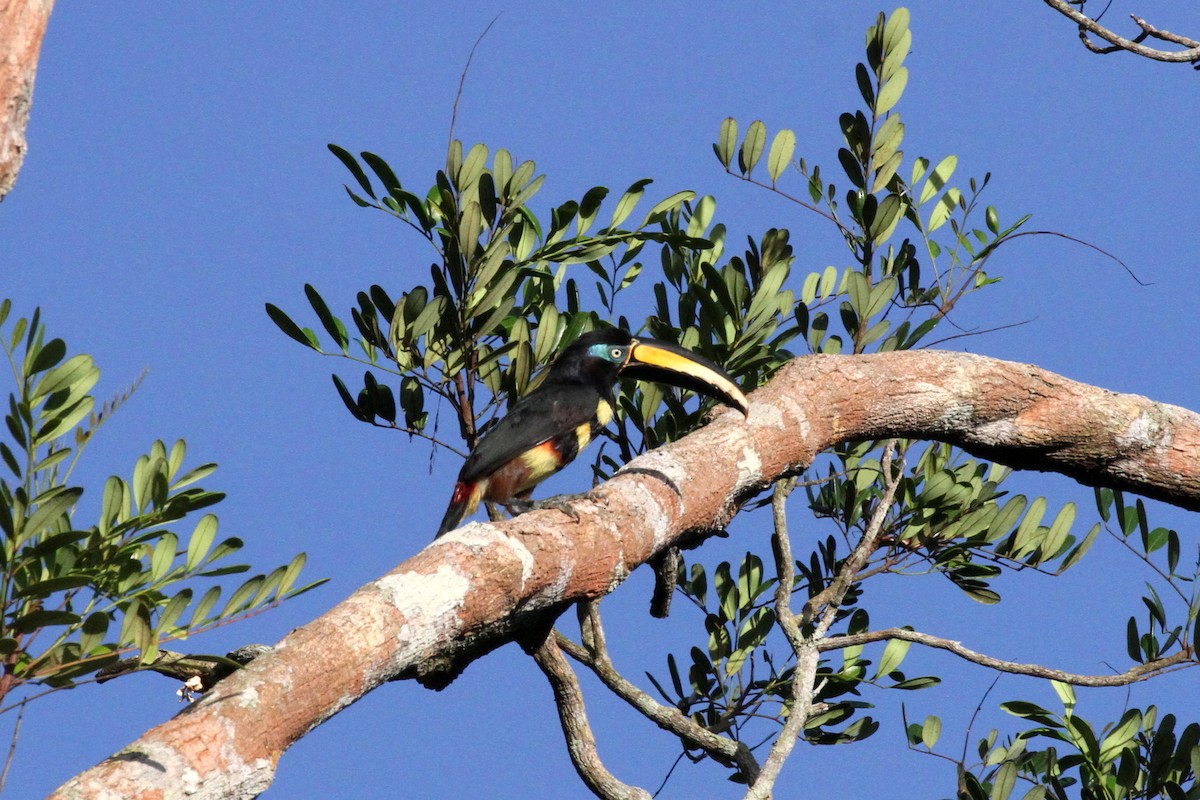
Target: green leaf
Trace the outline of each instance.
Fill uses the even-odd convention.
[[[363,413],[360,409],[356,400],[351,394],[340,377],[335,374],[331,376],[338,393],[346,407],[355,418],[363,422],[371,422],[370,417]]]
[[[714,151],[723,167],[728,171],[733,160],[734,154],[738,139],[738,125],[735,119],[731,117],[727,117],[722,121],[717,142],[713,145]]]
[[[65,576],[50,578],[32,583],[24,586],[19,586],[13,593],[14,598],[30,598],[45,599],[54,593],[83,587],[92,583],[92,576],[88,574],[74,574]]]
[[[86,396],[77,402],[63,409],[55,415],[50,417],[36,432],[31,440],[34,445],[44,444],[53,441],[74,427],[92,412],[95,405],[94,397]]]
[[[647,178],[639,180],[632,184],[617,202],[609,227],[616,228],[626,220],[643,195],[646,186],[653,181]]]
[[[93,387],[98,380],[100,374],[91,357],[85,354],[79,354],[48,371],[39,382],[30,397],[30,405],[35,405],[43,399],[66,389],[71,397],[77,398],[82,396]]]
[[[1123,715],[1115,727],[1104,739],[1100,744],[1100,757],[1102,761],[1110,761],[1119,757],[1123,751],[1134,746],[1133,739],[1141,729],[1143,720],[1142,713],[1137,709],[1129,709]]]
[[[941,197],[931,212],[927,226],[927,230],[931,232],[939,228],[951,217],[961,198],[961,192],[955,188],[951,188]]]
[[[175,534],[164,531],[153,549],[151,559],[150,580],[152,584],[157,584],[165,578],[170,570],[176,556],[178,548],[178,538]]]
[[[302,552],[294,556],[284,571],[281,579],[277,588],[277,596],[282,597],[288,594],[306,564],[307,555]]]
[[[352,174],[365,193],[373,199],[377,199],[374,193],[370,183],[357,161],[349,152],[337,145],[331,143],[326,146],[343,164]]]
[[[61,610],[38,609],[19,616],[9,622],[7,626],[7,632],[18,634],[29,634],[51,626],[67,626],[76,625],[82,620],[79,615]]]
[[[907,84],[908,78],[908,70],[901,66],[880,89],[876,105],[874,107],[874,114],[877,119],[892,109],[898,102]]]
[[[103,644],[103,639],[107,632],[110,621],[108,614],[96,611],[83,620],[80,631],[80,649],[84,656],[90,655],[95,648]]]
[[[324,300],[312,285],[305,283],[304,288],[305,293],[321,324],[342,351],[346,352],[349,339],[344,324],[338,319],[333,316]]]
[[[991,800],[1007,800],[1014,789],[1018,773],[1018,764],[1013,761],[1005,761],[997,770],[994,776],[992,790],[989,796]]]
[[[185,588],[169,599],[160,611],[156,626],[156,637],[163,637],[173,635],[176,631],[176,625],[179,618],[190,602],[193,594],[191,589]]]
[[[890,238],[901,218],[905,209],[905,204],[898,195],[888,194],[880,203],[871,227],[871,235],[876,246],[880,246]]]
[[[923,188],[917,205],[922,205],[943,189],[956,169],[957,163],[957,157],[953,155],[948,155],[940,162],[929,175]],[[914,166],[914,175],[913,184],[918,180],[916,171],[919,164]],[[921,169],[930,162],[924,159],[919,159],[918,162],[924,162]]]
[[[192,629],[208,623],[208,616],[211,610],[219,599],[222,591],[220,586],[212,586],[205,593],[197,603],[193,611],[188,627]]]
[[[360,154],[363,161],[373,170],[387,192],[394,193],[401,188],[400,182],[386,161],[374,153],[364,151]],[[369,184],[365,191],[370,192]]]
[[[746,175],[750,175],[760,159],[765,145],[766,128],[760,120],[755,120],[750,124],[739,152],[739,167],[741,172]]]
[[[204,514],[196,525],[188,542],[185,565],[185,571],[190,573],[201,565],[211,550],[217,530],[218,524],[216,516],[209,514]]]
[[[28,375],[39,373],[51,368],[60,362],[66,353],[66,344],[62,339],[54,338],[36,350],[31,363],[26,371]]]
[[[170,485],[171,490],[175,491],[181,489],[207,477],[217,471],[218,465],[214,463],[207,463],[198,466],[192,469],[175,479]]]
[[[875,678],[879,678],[888,675],[899,667],[911,646],[911,642],[899,639],[892,639],[887,644],[878,665]]]
[[[930,715],[925,720],[921,728],[921,743],[925,745],[928,749],[932,750],[940,736],[942,729],[942,724],[940,718]]]
[[[249,579],[235,590],[219,615],[219,619],[225,619],[235,615],[245,610],[265,580],[264,575],[257,575]]]
[[[44,492],[36,498],[31,505],[36,504],[36,510],[27,519],[21,531],[21,538],[27,538],[35,535],[46,529],[51,523],[70,510],[77,502],[83,493],[84,489],[76,487],[55,487]]]
[[[1077,703],[1076,695],[1073,686],[1064,682],[1056,680],[1051,680],[1050,683],[1068,713],[1074,708]]]
[[[299,326],[288,317],[286,313],[271,303],[265,303],[265,310],[273,322],[288,336],[298,342],[319,352],[319,348],[305,335]]]
[[[1057,572],[1060,573],[1075,565],[1089,550],[1096,539],[1101,529],[1101,523],[1095,523],[1082,542],[1068,553]]]
[[[776,183],[780,177],[790,164],[795,149],[796,139],[794,132],[788,129],[782,129],[775,136],[769,149],[767,167],[772,184]]]
[[[656,221],[662,214],[686,201],[691,201],[695,196],[695,192],[688,190],[684,190],[675,193],[657,203],[647,214],[639,230]]]
[[[1061,508],[1050,526],[1040,547],[1042,552],[1042,560],[1056,557],[1066,545],[1070,528],[1074,521],[1076,513],[1074,502],[1068,502]]]

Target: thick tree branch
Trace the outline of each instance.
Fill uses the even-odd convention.
[[[502,523],[472,524],[435,541],[385,576],[365,586],[322,617],[286,636],[274,650],[219,684],[199,702],[61,788],[54,797],[250,797],[269,787],[278,757],[305,733],[383,682],[402,676],[429,675],[433,663],[451,675],[469,660],[556,616],[572,602],[605,595],[657,552],[700,531],[721,529],[741,503],[782,475],[793,474],[828,447],[842,441],[902,437],[939,439],[1016,467],[1058,471],[1081,480],[1145,494],[1190,509],[1200,508],[1200,416],[1184,409],[1080,384],[1031,366],[962,354],[926,351],[850,357],[810,356],[787,364],[766,387],[753,393],[749,418],[723,411],[703,430],[634,460],[598,491],[607,502],[577,501],[578,523],[558,511],[536,511]],[[398,531],[410,541],[426,541],[432,531]]]
[[[1080,40],[1089,51],[1102,54],[1123,51],[1128,52],[1157,61],[1183,63],[1193,63],[1200,60],[1200,41],[1161,30],[1135,15],[1129,15],[1142,31],[1135,39],[1124,38],[1085,15],[1064,0],[1043,0],[1052,8],[1078,24]],[[1183,46],[1183,50],[1163,50],[1140,44],[1148,38]],[[1088,37],[1089,32],[1109,43],[1108,47],[1099,46]]]
[[[0,0],[0,202],[12,190],[27,149],[25,134],[31,105],[39,52],[54,0]]]
[[[965,647],[959,642],[929,634],[901,628],[886,629],[830,638],[819,643],[818,648],[821,652],[894,639],[903,640],[946,651],[972,663],[1002,672],[1058,681],[1078,686],[1097,687],[1123,686],[1146,680],[1164,672],[1196,665],[1195,655],[1191,648],[1185,648],[1171,655],[1135,666],[1123,673],[1107,675],[1091,675],[1072,673],[1044,666],[1003,660],[977,652]]]
[[[627,785],[617,779],[606,769],[598,755],[595,739],[588,722],[581,690],[576,676],[557,645],[554,632],[550,632],[543,640],[529,651],[551,685],[571,760],[581,778],[591,791],[603,800],[650,800],[650,793],[640,788]]]

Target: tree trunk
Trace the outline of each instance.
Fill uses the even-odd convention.
[[[0,112],[3,116],[0,120],[0,202],[4,199],[14,185],[26,151],[25,131],[28,123],[39,52],[54,0],[0,0]]]

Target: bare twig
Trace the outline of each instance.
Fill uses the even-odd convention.
[[[1117,263],[1137,284],[1143,287],[1154,285],[1153,282],[1144,281],[1121,259],[1114,254],[1090,242],[1058,231],[1040,230],[1036,231],[1024,231],[1010,235],[1007,239],[1008,241],[1027,236],[1050,236],[1060,238],[1085,247],[1094,251]]]
[[[1133,39],[1124,38],[1078,11],[1064,0],[1043,0],[1052,8],[1078,24],[1080,40],[1089,51],[1102,54],[1124,51],[1162,62],[1193,63],[1200,60],[1200,41],[1161,30],[1135,15],[1131,15],[1132,19],[1143,31]],[[1179,45],[1187,49],[1173,51],[1161,50],[1140,44],[1148,38]],[[1109,48],[1098,45],[1088,37],[1089,32],[1109,43]]]
[[[597,604],[589,602],[585,605],[584,634],[585,645],[579,645],[556,631],[556,641],[559,647],[571,657],[591,670],[607,688],[660,728],[677,736],[689,747],[701,750],[716,761],[727,766],[735,764],[748,781],[753,781],[759,773],[759,765],[750,750],[745,744],[714,732],[700,725],[676,708],[661,704],[625,678],[616,670],[608,654],[605,636]]]
[[[29,698],[27,698],[20,703],[20,708],[15,723],[8,752],[2,772],[0,772],[0,792],[6,784],[8,774],[14,757],[25,710],[25,704]]]
[[[452,115],[448,135],[448,146],[454,142],[454,131],[460,101],[468,72],[477,48],[501,15],[499,12],[488,24],[477,38],[472,47],[462,70],[452,108]]]
[[[550,682],[572,762],[581,778],[593,793],[604,800],[651,800],[651,796],[646,790],[624,784],[612,775],[604,766],[597,752],[595,739],[588,722],[581,691],[576,676],[556,643],[556,638],[552,630],[541,643],[529,651]]]
[[[1123,673],[1111,675],[1091,675],[1072,673],[1044,666],[1003,660],[974,651],[955,641],[933,635],[901,628],[889,628],[827,639],[817,643],[817,649],[822,652],[881,641],[899,639],[946,651],[972,663],[1002,672],[1054,680],[1078,686],[1104,687],[1125,685],[1146,680],[1158,674],[1196,665],[1192,648],[1185,648],[1170,656],[1140,664]]]

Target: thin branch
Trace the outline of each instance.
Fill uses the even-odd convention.
[[[1120,265],[1135,282],[1144,288],[1155,284],[1141,280],[1125,262],[1114,254],[1092,243],[1058,231],[1040,231],[1025,231],[1013,234],[1007,238],[1008,241],[1027,236],[1051,236],[1063,239],[1090,249],[1104,256]]]
[[[502,14],[502,11],[492,19],[474,42],[462,71],[460,77],[452,108],[452,115],[448,135],[448,149],[454,140],[454,130],[457,118],[457,114],[465,82],[472,60],[479,45]]]
[[[579,776],[594,794],[604,800],[653,800],[646,790],[624,784],[612,775],[604,766],[597,752],[595,739],[588,722],[581,691],[576,676],[555,641],[556,637],[552,631],[530,653],[550,682],[571,759]]]
[[[745,795],[746,800],[766,800],[771,797],[773,788],[783,765],[803,731],[816,693],[815,681],[819,660],[815,637],[806,637],[789,605],[795,578],[795,569],[786,522],[786,500],[795,485],[793,480],[777,482],[774,488],[772,505],[775,530],[772,539],[778,577],[775,593],[775,609],[776,617],[797,658],[793,672],[792,689],[793,699],[792,706],[784,725],[771,748],[758,778],[752,782]]]
[[[13,761],[25,710],[25,704],[28,698],[20,703],[20,710],[17,716],[14,727],[7,756],[0,776],[0,791],[3,791],[11,765]]]
[[[1077,686],[1098,687],[1122,686],[1146,680],[1159,674],[1179,668],[1193,667],[1196,663],[1192,648],[1185,648],[1170,656],[1137,665],[1123,673],[1111,675],[1091,675],[1072,673],[1044,666],[1003,660],[966,648],[959,642],[929,634],[901,628],[889,628],[827,639],[817,643],[817,649],[822,652],[887,640],[897,639],[947,651],[969,662],[1002,672],[1059,681]]]
[[[891,470],[894,439],[885,442],[881,463],[884,485],[884,490],[867,528],[858,544],[845,561],[830,585],[807,601],[802,612],[802,617],[806,622],[823,606],[824,612],[817,628],[818,638],[822,638],[836,619],[836,613],[848,590],[879,545],[880,535],[884,528],[904,469],[903,459],[899,470],[894,475]]]
[[[1102,54],[1124,51],[1162,62],[1193,63],[1200,60],[1200,42],[1156,28],[1134,14],[1130,16],[1143,31],[1133,39],[1124,38],[1081,13],[1064,0],[1043,0],[1052,8],[1078,24],[1080,40],[1089,51]],[[1183,46],[1188,49],[1176,51],[1159,50],[1141,44],[1147,37]],[[1093,34],[1112,45],[1108,48],[1097,45],[1088,37],[1088,33]]]
[[[778,775],[802,733],[819,689],[815,682],[822,642],[847,592],[877,546],[904,469],[903,460],[898,470],[892,471],[894,440],[888,440],[884,445],[881,467],[884,483],[883,493],[861,540],[839,569],[831,585],[808,601],[799,616],[791,612],[790,599],[795,578],[795,571],[786,519],[786,499],[794,487],[794,481],[776,482],[772,502],[775,532],[772,541],[778,577],[775,593],[775,613],[782,629],[796,655],[792,684],[793,701],[787,720],[772,746],[759,777],[750,787],[745,796],[746,800],[765,800],[769,798]],[[800,627],[811,619],[818,606],[824,606],[824,612],[811,634],[806,635]]]
[[[1027,320],[1011,323],[1004,324],[984,329],[962,330],[962,332],[950,335],[925,344],[921,344],[918,349],[933,349],[946,342],[962,338],[978,336],[984,335],[1004,330],[1020,327],[1030,323],[1037,318],[1032,318]]]
[[[616,670],[608,654],[605,637],[596,603],[587,602],[584,624],[586,646],[578,644],[556,631],[556,641],[559,647],[571,657],[591,670],[607,688],[660,728],[679,737],[686,746],[701,750],[716,761],[726,766],[736,765],[748,781],[753,781],[759,773],[759,766],[750,749],[743,743],[721,735],[697,723],[675,707],[661,704],[623,676]]]

